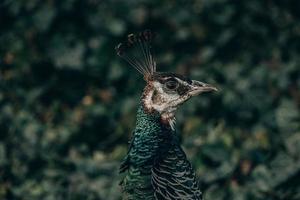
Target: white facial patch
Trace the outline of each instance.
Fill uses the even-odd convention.
[[[189,97],[185,95],[180,96],[176,91],[171,91],[166,89],[164,85],[157,81],[156,81],[152,83],[153,88],[150,90],[148,92],[144,97],[144,105],[145,105],[147,109],[151,110],[153,109],[157,111],[161,114],[162,120],[167,121],[170,125],[170,126],[174,131],[175,127],[175,112],[178,106],[179,105],[188,99]],[[179,79],[178,80],[179,84],[187,84]]]
[[[170,92],[168,93],[164,91],[164,85],[158,82],[154,82],[153,87],[154,85],[155,91],[155,96],[152,97],[152,107],[156,110],[161,113],[165,111],[170,107],[176,106],[174,105],[175,101],[181,97],[175,92]]]
[[[150,111],[154,110],[160,113],[163,122],[168,122],[173,130],[175,125],[175,112],[179,105],[183,103],[193,96],[196,96],[203,92],[214,90],[216,91],[216,88],[207,84],[197,81],[193,80],[187,81],[181,79],[175,76],[162,78],[159,80],[165,83],[153,80],[155,81],[148,82],[148,84],[144,91],[143,96],[143,102],[146,109]]]

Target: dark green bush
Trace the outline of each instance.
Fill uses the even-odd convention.
[[[216,84],[221,89],[218,94],[204,95],[185,104],[178,114],[178,130],[182,136],[183,145],[198,172],[206,200],[231,199],[299,199],[300,154],[300,69],[299,65],[300,41],[300,2],[273,0],[268,1],[200,0],[161,1],[81,0],[33,0],[21,1],[3,0],[0,4],[0,182],[0,199],[50,200],[65,199],[99,199],[114,200],[120,198],[119,180],[117,171],[119,162],[126,152],[127,144],[134,126],[136,109],[143,86],[143,79],[114,53],[114,46],[125,38],[127,34],[149,28],[158,34],[153,48],[161,71],[175,71],[197,79]]]

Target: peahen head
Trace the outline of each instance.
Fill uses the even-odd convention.
[[[172,129],[174,129],[175,117],[175,112],[177,108],[193,96],[196,96],[204,92],[217,91],[217,88],[206,83],[190,79],[181,75],[173,73],[159,72],[156,69],[156,64],[151,53],[151,41],[155,35],[148,30],[147,30],[136,35],[132,34],[128,35],[128,40],[124,43],[120,43],[116,48],[117,54],[123,58],[143,75],[146,85],[142,97],[142,104],[146,112],[152,113],[155,112],[161,116],[161,122],[170,125]]]

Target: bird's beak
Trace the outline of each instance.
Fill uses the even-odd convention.
[[[198,95],[203,92],[216,91],[217,91],[219,90],[215,87],[209,84],[194,80],[193,79],[191,86],[191,90],[189,92],[191,96],[195,96]]]

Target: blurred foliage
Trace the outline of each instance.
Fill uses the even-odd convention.
[[[175,71],[203,81],[216,84],[220,89],[219,94],[206,94],[185,104],[178,113],[178,130],[181,134],[183,145],[199,176],[206,200],[232,199],[236,200],[257,199],[300,199],[299,179],[300,175],[300,57],[300,2],[288,0],[256,0],[248,1],[226,0],[154,0],[150,1],[118,0],[45,0],[2,0],[0,4],[0,190],[0,199],[48,200],[67,199],[100,199],[111,200],[120,199],[120,189],[118,185],[118,165],[125,153],[135,121],[135,113],[144,83],[141,77],[122,60],[115,55],[114,46],[130,33],[149,28],[158,33],[153,49],[161,71]]]

